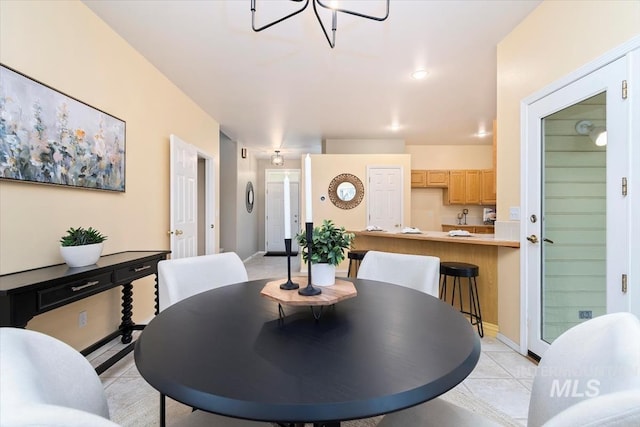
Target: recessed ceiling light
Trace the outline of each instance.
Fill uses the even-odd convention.
[[[394,131],[398,131],[400,129],[400,125],[397,123],[393,123],[390,127],[391,130]]]
[[[425,70],[421,69],[415,71],[411,74],[412,78],[418,80],[425,78],[428,74],[429,73]]]

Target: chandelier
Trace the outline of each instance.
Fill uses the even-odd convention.
[[[335,41],[337,26],[337,13],[340,12],[360,17],[378,21],[383,21],[387,19],[389,15],[389,6],[390,0],[385,0],[386,4],[386,11],[385,15],[380,17],[363,14],[355,11],[340,8],[335,5],[338,1],[332,0],[332,5],[327,5],[321,0],[311,0],[315,14],[326,38],[331,48],[335,48]],[[255,24],[256,0],[251,0],[252,28],[255,32],[259,32],[283,21],[304,11],[308,5],[310,0],[305,0],[303,6],[298,10],[272,22],[257,28]],[[332,16],[332,36],[331,39],[318,13],[318,6],[331,10]],[[302,4],[303,0],[288,0],[290,1]]]
[[[271,156],[271,164],[275,166],[283,166],[284,164],[284,159],[282,155],[280,155],[280,151],[279,150],[275,150],[275,154]]]

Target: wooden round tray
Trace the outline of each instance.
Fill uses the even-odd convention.
[[[280,285],[288,281],[286,278],[268,282],[261,291],[262,295],[283,305],[302,306],[320,306],[331,305],[343,300],[357,296],[357,290],[352,282],[340,279],[336,279],[335,284],[330,286],[314,286],[322,290],[321,294],[313,296],[303,296],[298,293],[298,289],[292,290],[284,290],[280,289]],[[299,284],[300,288],[306,287],[308,278],[304,276],[292,277],[292,281]]]

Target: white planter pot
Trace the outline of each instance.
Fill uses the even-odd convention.
[[[100,257],[103,249],[103,243],[98,243],[89,245],[60,247],[61,254],[66,263],[71,267],[81,267],[91,265],[96,263]]]
[[[323,286],[329,286],[335,284],[335,276],[336,266],[325,263],[320,263],[311,265],[312,281],[312,285]]]

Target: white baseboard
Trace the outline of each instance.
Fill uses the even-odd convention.
[[[519,353],[521,353],[520,349],[520,345],[511,340],[499,332],[496,337],[497,339],[515,351]]]

